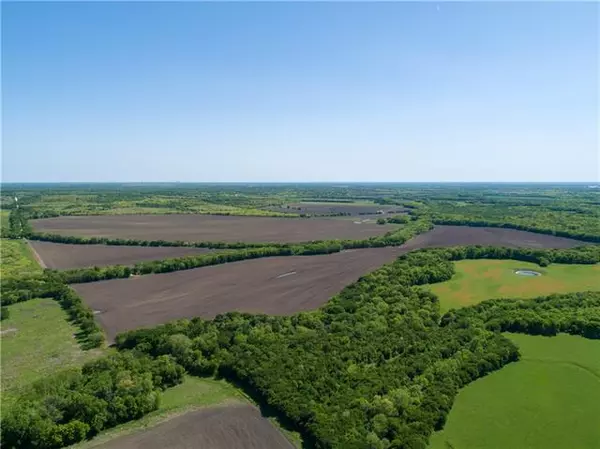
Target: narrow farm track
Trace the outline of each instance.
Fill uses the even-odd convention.
[[[36,245],[35,244],[39,242],[30,241],[28,240],[27,242],[30,250],[32,253],[35,259],[41,267],[43,269],[49,268],[48,267],[44,260],[40,255],[36,249]],[[50,267],[53,268],[55,267]]]
[[[106,331],[109,341],[113,340],[117,333],[141,327],[153,326],[176,319],[195,317],[213,318],[218,314],[234,311],[280,315],[286,315],[318,308],[352,282],[407,252],[421,248],[473,244],[537,248],[566,248],[582,245],[579,241],[515,230],[492,228],[471,228],[455,226],[440,226],[411,240],[400,247],[376,248],[345,251],[329,255],[276,257],[237,262],[176,272],[74,285],[75,289],[97,313],[96,317]]]

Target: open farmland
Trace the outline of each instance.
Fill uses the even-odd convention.
[[[64,235],[151,240],[162,240],[248,242],[298,242],[316,240],[341,239],[362,239],[383,234],[398,227],[394,225],[379,225],[368,222],[358,224],[347,220],[323,219],[302,219],[232,216],[188,215],[153,215],[149,216],[139,215],[127,216],[72,216],[35,220],[31,222],[36,231]]]
[[[268,209],[275,212],[304,214],[316,216],[323,215],[331,215],[340,214],[356,216],[361,215],[373,215],[382,212],[385,214],[398,214],[405,213],[407,210],[400,206],[396,206],[372,204],[367,203],[363,204],[359,203],[322,203],[301,202],[297,203],[292,203],[277,207],[269,207]]]
[[[262,417],[259,411],[252,405],[236,405],[213,407],[188,413],[172,419],[145,431],[121,437],[96,447],[103,449],[161,449],[165,448],[178,449],[204,448],[209,449],[293,449],[294,447],[267,419]]]
[[[511,229],[501,228],[440,225],[435,227],[432,231],[422,234],[412,239],[402,246],[408,250],[425,248],[470,245],[488,245],[518,248],[538,248],[542,249],[555,248],[570,248],[585,245],[585,242],[572,239]]]
[[[456,242],[531,247],[551,247],[578,246],[580,242],[556,237],[504,229],[473,228],[453,226],[440,226],[411,240],[401,247],[376,248],[345,251],[328,255],[275,257],[237,262],[170,273],[150,275],[126,279],[116,279],[73,286],[97,313],[97,318],[106,331],[110,341],[117,333],[136,328],[159,324],[175,319],[198,316],[209,318],[231,311],[285,315],[317,308],[348,285],[367,273],[411,250],[436,246],[455,246]]]
[[[512,260],[462,260],[454,263],[456,273],[450,281],[430,285],[431,290],[439,297],[441,309],[445,311],[451,308],[463,307],[478,303],[484,300],[496,298],[531,298],[549,295],[553,293],[567,293],[581,291],[600,291],[600,265],[555,264],[542,268],[538,264]],[[518,270],[532,270],[542,274],[539,276],[519,276],[514,273]]]
[[[30,241],[29,243],[46,267],[54,269],[68,269],[95,266],[122,265],[131,265],[141,261],[145,261],[188,256],[211,252],[212,250],[201,248],[171,247],[150,247],[134,246],[65,244],[39,241]]]
[[[355,281],[361,276],[396,258],[403,251],[398,248],[379,248],[346,251],[329,255],[276,257],[231,263],[176,272],[74,285],[84,299],[97,313],[97,318],[105,329],[110,340],[119,332],[140,327],[163,323],[174,319],[198,316],[211,319],[218,314],[234,311],[283,315],[318,308],[347,285]]]
[[[472,449],[476,448],[487,449],[525,448],[530,449],[597,449],[600,438],[600,429],[597,412],[600,401],[600,341],[585,339],[579,336],[563,335],[552,337],[507,334],[520,348],[522,359],[473,382],[460,391],[443,430],[433,435],[429,449]]]

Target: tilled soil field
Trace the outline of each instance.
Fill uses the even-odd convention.
[[[538,248],[556,248],[560,249],[586,245],[587,243],[572,239],[510,229],[486,227],[446,226],[436,226],[433,230],[418,236],[406,243],[403,248],[410,250],[423,248],[472,245],[488,245],[509,247]]]
[[[90,236],[151,240],[162,240],[248,242],[299,242],[315,240],[344,239],[362,239],[383,234],[398,227],[394,225],[378,225],[372,222],[355,223],[349,220],[325,219],[301,219],[257,217],[196,215],[123,215],[119,216],[77,216],[50,218],[30,221],[36,231],[61,235]]]
[[[355,281],[361,276],[396,258],[403,251],[398,248],[379,248],[346,251],[329,255],[276,257],[237,262],[176,272],[74,285],[75,289],[96,312],[96,317],[107,332],[108,339],[112,341],[117,333],[139,327],[155,325],[175,319],[198,316],[212,318],[219,314],[235,310],[256,313],[283,315],[317,308],[347,285]]]
[[[581,245],[578,241],[520,231],[490,228],[473,228],[453,226],[441,226],[408,242],[400,248],[377,248],[346,251],[329,255],[311,256],[276,257],[238,262],[177,272],[75,285],[74,287],[97,313],[97,318],[106,331],[109,340],[113,340],[117,333],[139,327],[152,326],[175,319],[198,316],[209,318],[230,311],[284,315],[317,308],[348,285],[367,273],[393,260],[399,255],[418,248],[475,244],[505,246],[563,248]]]
[[[262,417],[260,413],[255,407],[248,405],[231,405],[214,407],[187,413],[146,430],[114,439],[97,447],[101,449],[254,449],[294,449],[294,447],[268,420]]]
[[[308,214],[316,216],[322,215],[341,214],[339,213],[348,214],[353,216],[364,215],[371,215],[376,214],[381,211],[385,214],[402,214],[406,212],[405,208],[398,206],[382,205],[372,204],[374,205],[350,204],[343,204],[321,203],[316,204],[310,203],[291,203],[287,205],[278,207],[270,207],[267,209],[277,212],[304,214]]]
[[[38,241],[29,241],[31,246],[46,267],[54,269],[67,269],[97,266],[120,265],[132,265],[138,262],[196,255],[212,252],[213,250],[201,248],[169,247],[112,246],[108,245],[88,245],[66,244]]]

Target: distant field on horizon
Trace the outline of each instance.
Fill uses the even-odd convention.
[[[429,449],[597,449],[600,441],[600,427],[598,419],[598,405],[600,401],[600,341],[562,334],[555,337],[531,336],[519,334],[505,334],[520,347],[522,359],[471,383],[459,392],[443,430],[434,434],[430,441]]]
[[[172,215],[72,216],[34,220],[30,222],[36,231],[63,235],[92,236],[133,239],[158,240],[249,242],[302,242],[316,240],[345,239],[364,239],[375,236],[379,236],[398,228],[398,225],[378,225],[373,222],[357,224],[351,221],[330,219],[273,218],[266,217],[196,215]]]
[[[555,293],[565,293],[589,290],[600,291],[600,264],[592,265],[574,265],[554,264],[543,268],[533,263],[523,262],[512,260],[465,260],[455,262],[455,274],[451,280],[442,283],[432,284],[428,286],[439,298],[442,311],[472,305],[488,299],[505,298],[531,298],[548,295]],[[542,276],[522,276],[514,274],[517,269],[525,269],[540,272]]]

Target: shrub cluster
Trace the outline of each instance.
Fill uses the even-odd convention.
[[[84,365],[81,371],[63,373],[43,380],[33,385],[3,417],[1,433],[2,447],[7,449],[26,448],[60,448],[93,436],[103,430],[140,417],[158,408],[160,390],[181,383],[185,370],[168,355],[152,359],[143,355],[124,351],[95,360]]]

